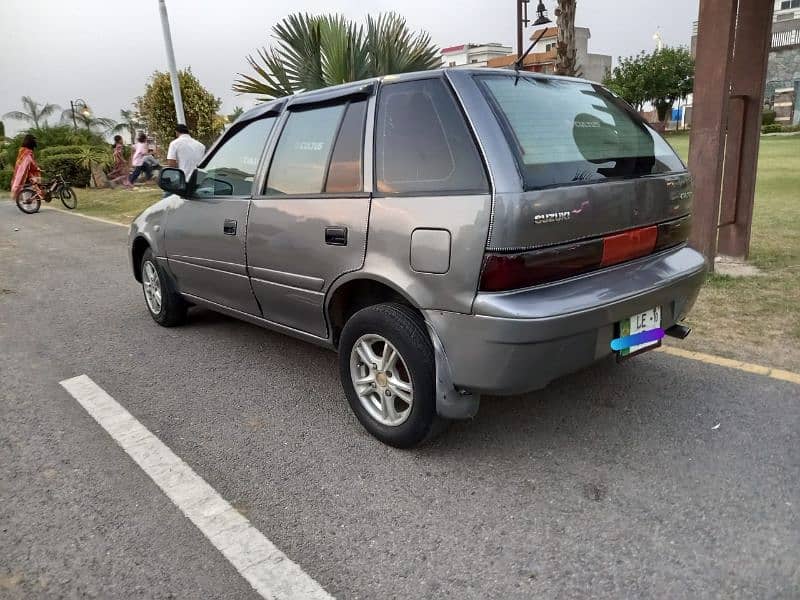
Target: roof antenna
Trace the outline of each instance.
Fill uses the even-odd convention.
[[[524,60],[534,47],[542,38],[548,30],[550,28],[543,28],[524,53],[514,62],[515,75],[515,86],[517,85],[519,78],[519,73],[524,63]],[[535,26],[545,25],[553,22],[545,15],[547,11],[542,0],[540,0],[537,7],[538,19],[532,24]]]

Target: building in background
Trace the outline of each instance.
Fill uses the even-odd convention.
[[[800,124],[800,0],[774,0],[774,8],[771,45],[769,54],[764,97],[764,105],[776,112],[776,122],[783,125]],[[693,55],[696,49],[697,29],[698,25],[695,21],[691,43]]]
[[[478,44],[469,43],[449,47],[441,49],[442,63],[442,67],[485,67],[490,59],[500,56],[504,56],[510,53],[513,48],[497,43]]]
[[[575,27],[576,57],[579,76],[592,81],[600,82],[611,72],[612,60],[611,55],[595,54],[589,52],[589,40],[591,36],[589,28],[581,27]],[[539,30],[534,32],[530,39],[542,36],[525,59],[523,69],[529,71],[548,73],[554,73],[556,58],[556,48],[558,28],[550,27],[543,32]],[[515,54],[489,59],[488,67],[506,67],[512,65],[517,58]]]

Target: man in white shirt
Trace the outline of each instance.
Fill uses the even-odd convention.
[[[205,146],[190,136],[188,127],[184,124],[177,124],[176,129],[177,137],[169,144],[166,163],[168,167],[176,167],[182,170],[188,180],[205,153]]]

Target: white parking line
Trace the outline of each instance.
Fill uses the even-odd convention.
[[[274,599],[328,599],[332,598],[319,584],[286,556],[185,463],[123,407],[85,374],[59,382],[143,470],[198,528],[263,598]]]

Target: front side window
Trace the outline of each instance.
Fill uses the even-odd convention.
[[[478,152],[459,108],[443,81],[437,78],[383,85],[380,93],[375,138],[375,156],[376,188],[379,193],[415,194],[453,192],[480,193],[488,190],[486,175]]]
[[[360,192],[362,188],[362,163],[364,130],[367,100],[360,100],[337,105],[311,108],[291,112],[275,151],[266,186],[266,195],[306,195],[326,193],[335,194]]]
[[[248,124],[223,143],[202,168],[197,168],[195,173],[196,183],[194,194],[199,197],[226,196],[251,196],[254,177],[260,158],[276,117],[267,117]]]
[[[524,179],[525,189],[531,189],[615,178],[638,177],[686,169],[671,147],[626,104],[600,85],[559,79],[491,75],[475,77],[500,122],[514,151]]]

